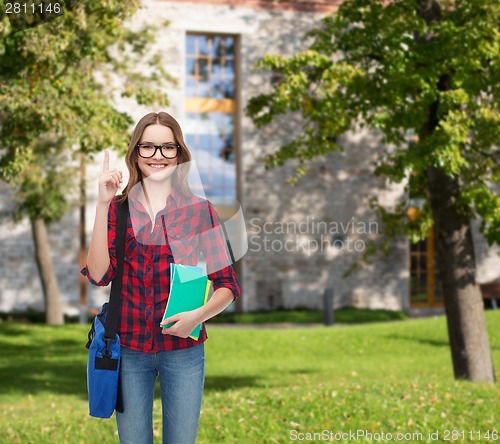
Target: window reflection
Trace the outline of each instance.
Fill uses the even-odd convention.
[[[186,113],[185,139],[195,159],[205,190],[206,198],[217,197],[228,197],[236,199],[236,173],[234,161],[234,116],[229,113],[211,112],[207,113]]]
[[[234,58],[234,38],[225,36],[223,37],[196,35],[188,35],[186,46],[186,77],[189,87],[186,89],[187,97],[201,97],[221,99],[224,98],[234,98],[234,79],[235,75]]]

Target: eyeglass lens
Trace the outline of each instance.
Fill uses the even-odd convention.
[[[171,158],[176,158],[178,150],[177,145],[169,144],[156,145],[150,144],[138,144],[140,157],[149,158],[155,156],[157,150],[160,149],[160,152],[163,157],[168,159]]]

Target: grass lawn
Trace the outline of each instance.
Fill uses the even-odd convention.
[[[349,326],[325,327],[321,326],[280,329],[226,328],[210,324],[206,346],[206,380],[198,443],[261,443],[320,442],[332,433],[337,442],[371,442],[360,434],[374,433],[372,442],[389,441],[388,434],[392,434],[392,442],[500,442],[500,384],[485,384],[454,381],[444,317]],[[88,417],[86,393],[86,325],[53,326],[0,323],[0,443],[118,443],[115,421]],[[500,379],[500,311],[488,311],[486,315],[497,380]],[[154,413],[154,425],[157,442],[161,442],[161,408],[158,396]]]

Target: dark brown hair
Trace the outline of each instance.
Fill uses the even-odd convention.
[[[127,198],[130,191],[138,182],[142,182],[142,174],[137,164],[138,158],[138,153],[136,147],[141,138],[144,131],[147,126],[157,124],[168,127],[172,130],[175,141],[180,147],[180,151],[177,157],[178,164],[173,176],[172,183],[176,191],[187,197],[193,196],[188,184],[189,163],[191,160],[191,155],[185,143],[182,131],[180,126],[174,117],[165,112],[150,113],[141,118],[134,129],[125,158],[127,167],[129,171],[129,180],[125,189],[118,199],[123,202]]]

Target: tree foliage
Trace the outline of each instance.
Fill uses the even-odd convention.
[[[341,134],[366,127],[381,132],[386,149],[376,162],[375,173],[384,176],[396,183],[407,181],[411,170],[411,191],[412,195],[428,197],[426,169],[431,165],[460,180],[460,192],[456,203],[460,210],[471,217],[480,216],[482,230],[489,244],[500,243],[500,197],[491,185],[500,182],[500,151],[497,145],[500,138],[500,114],[499,110],[500,82],[500,4],[495,0],[466,0],[431,2],[412,0],[351,0],[343,2],[336,13],[323,19],[319,27],[307,35],[313,40],[308,49],[289,58],[273,54],[267,55],[257,66],[281,75],[281,80],[267,93],[251,98],[246,112],[260,128],[286,112],[295,111],[302,120],[302,132],[297,138],[266,158],[266,166],[270,168],[282,165],[290,158],[299,158],[299,166],[292,183],[307,172],[307,161],[335,150],[341,150],[336,138]],[[393,209],[382,208],[375,197],[371,203],[385,223],[386,235],[405,234],[414,240],[425,238],[432,223],[432,214],[427,198],[417,221],[409,221],[406,214],[408,202],[402,202]],[[429,16],[439,16],[440,20],[426,20],[426,5],[440,9]],[[435,107],[437,121],[429,121],[433,114],[428,111]]]
[[[123,151],[127,146],[131,117],[115,108],[113,100],[120,96],[133,98],[140,104],[168,104],[164,86],[176,82],[164,71],[160,53],[151,49],[157,27],[149,26],[133,30],[128,22],[140,8],[140,0],[92,0],[79,3],[54,20],[20,31],[12,27],[8,17],[4,15],[0,28],[0,178],[19,188],[19,215],[41,216],[48,223],[61,218],[67,209],[68,195],[76,177],[74,170],[78,153],[94,153],[110,146]]]
[[[87,157],[110,146],[122,152],[127,148],[132,120],[129,114],[118,110],[115,104],[118,97],[132,98],[131,103],[167,105],[165,86],[176,82],[163,69],[161,53],[152,49],[157,30],[168,23],[138,27],[132,20],[140,6],[140,0],[59,0],[66,7],[60,15],[41,14],[36,17],[30,16],[30,5],[52,5],[56,2],[29,1],[20,3],[28,5],[28,12],[15,16],[1,15],[0,23],[0,179],[10,184],[17,192],[14,219],[29,217],[35,245],[35,257],[42,285],[47,323],[59,324],[63,322],[56,277],[52,263],[46,225],[61,219],[75,199],[76,186],[81,179],[76,170],[82,155]],[[0,11],[5,12],[5,2],[0,0]]]

